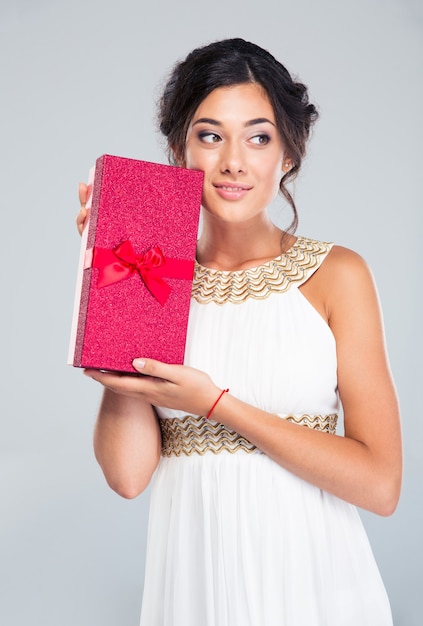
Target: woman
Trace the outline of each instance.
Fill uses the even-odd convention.
[[[401,484],[401,440],[398,405],[386,357],[379,306],[371,275],[364,261],[351,250],[293,235],[297,220],[294,202],[285,184],[298,173],[317,109],[308,101],[307,91],[267,51],[240,39],[230,39],[195,50],[173,69],[160,103],[159,120],[174,164],[204,171],[203,224],[198,243],[185,364],[179,367],[137,357],[133,364],[143,376],[137,377],[90,371],[85,373],[105,387],[95,430],[95,453],[110,486],[125,498],[137,497],[153,479],[145,584],[141,624],[145,626],[387,626],[392,623],[388,600],[355,505],[385,516],[395,511]],[[270,221],[266,210],[279,188],[294,210],[293,225],[284,233]],[[334,434],[340,400],[344,411],[344,436]],[[84,226],[86,186],[79,187],[82,208],[77,221],[80,231]]]

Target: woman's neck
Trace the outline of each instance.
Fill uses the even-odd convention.
[[[282,251],[282,244],[284,249],[289,248],[294,238],[288,235],[284,238],[284,232],[276,226],[268,219],[255,223],[231,224],[213,221],[206,218],[203,223],[202,231],[197,244],[197,259],[200,264],[213,269],[233,271],[246,269],[256,266],[280,255]]]

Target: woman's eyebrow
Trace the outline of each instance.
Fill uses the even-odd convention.
[[[193,127],[194,126],[201,123],[203,123],[218,126],[222,126],[221,122],[218,121],[211,118],[200,118],[193,123]]]
[[[276,126],[276,124],[269,119],[267,118],[256,118],[254,119],[249,121],[245,123],[245,126],[252,126],[258,124],[265,123],[269,123],[274,126]]]
[[[269,123],[274,126],[277,125],[269,119],[264,117],[262,118],[256,118],[248,121],[243,125],[246,127],[253,126],[257,124],[265,123]],[[203,123],[218,126],[218,127],[222,126],[222,123],[218,121],[211,118],[200,118],[194,122],[193,125],[194,126],[198,124]]]

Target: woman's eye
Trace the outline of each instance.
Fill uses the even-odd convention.
[[[221,140],[220,136],[214,133],[205,131],[200,133],[199,132],[199,137],[202,142],[207,143],[216,143],[220,141]]]
[[[252,137],[250,141],[254,144],[259,145],[266,145],[270,140],[270,136],[267,134],[263,133]]]

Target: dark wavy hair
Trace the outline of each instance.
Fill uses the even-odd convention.
[[[298,224],[298,215],[293,197],[287,188],[286,183],[295,178],[301,166],[311,128],[318,116],[317,108],[309,100],[306,86],[294,80],[286,68],[267,51],[256,45],[239,38],[218,41],[193,50],[185,59],[175,65],[165,86],[158,106],[158,120],[160,130],[167,140],[170,163],[179,164],[184,162],[186,137],[191,120],[200,103],[216,88],[249,83],[259,84],[266,92],[273,107],[278,128],[288,156],[292,161],[292,168],[282,176],[279,189],[292,208],[294,215],[289,231],[294,232]]]

